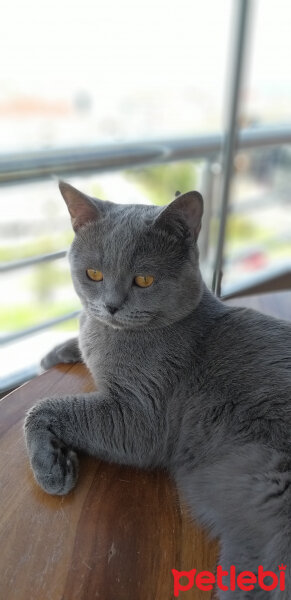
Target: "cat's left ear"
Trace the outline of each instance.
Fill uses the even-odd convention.
[[[59,186],[60,191],[67,205],[71,218],[72,225],[75,232],[79,231],[79,228],[91,222],[99,219],[101,215],[100,204],[97,199],[91,198],[66,182],[60,181]]]
[[[200,231],[203,212],[203,199],[201,194],[197,191],[190,191],[186,193],[177,195],[176,198],[168,205],[164,209],[160,214],[156,222],[165,226],[174,222],[181,217],[188,227],[189,230],[196,240],[197,240]]]

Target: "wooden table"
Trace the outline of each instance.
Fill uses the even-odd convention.
[[[187,570],[215,570],[217,555],[217,544],[209,540],[204,532],[189,519],[186,506],[181,505],[172,483],[163,472],[146,472],[107,464],[91,458],[81,459],[80,477],[76,489],[66,497],[52,497],[43,492],[35,483],[28,464],[22,429],[25,412],[41,397],[62,393],[73,393],[94,390],[94,385],[85,367],[79,364],[73,366],[61,365],[39,376],[2,399],[0,403],[0,475],[1,479],[0,498],[1,515],[0,520],[0,600],[173,600],[173,577],[170,569]],[[291,291],[232,300],[231,304],[256,307],[264,312],[291,319]],[[211,592],[196,590],[181,593],[180,598],[187,600],[210,600]]]

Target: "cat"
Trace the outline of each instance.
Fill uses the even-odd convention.
[[[59,362],[85,362],[97,384],[98,392],[43,399],[30,410],[25,420],[25,435],[30,462],[36,481],[49,494],[67,494],[75,486],[78,475],[78,450],[108,461],[145,468],[166,467],[195,518],[220,539],[221,550],[219,563],[226,570],[234,564],[238,572],[245,570],[257,572],[259,565],[278,574],[278,564],[290,567],[291,539],[291,323],[263,315],[253,310],[227,306],[209,291],[201,277],[197,244],[203,213],[203,200],[199,192],[189,192],[179,195],[166,207],[146,205],[121,205],[92,198],[61,181],[60,190],[69,210],[75,235],[69,254],[73,284],[83,306],[79,337],[58,346],[43,359],[42,366],[46,369]],[[265,599],[266,592],[256,586],[253,591],[219,591],[219,600]],[[290,577],[286,574],[286,590],[267,592],[270,600],[291,598]]]

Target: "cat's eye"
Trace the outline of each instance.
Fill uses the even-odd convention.
[[[86,272],[87,275],[91,280],[96,281],[98,282],[103,280],[103,274],[101,271],[92,269],[87,269]]]
[[[135,284],[138,286],[143,288],[151,286],[154,280],[154,277],[150,275],[145,275],[147,276],[136,276],[134,279]]]

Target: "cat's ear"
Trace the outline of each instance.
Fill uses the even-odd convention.
[[[90,222],[98,220],[100,216],[100,212],[92,199],[66,182],[60,181],[59,186],[60,191],[67,205],[71,217],[72,227],[76,233],[80,227]]]
[[[203,199],[201,195],[198,191],[190,191],[183,194],[177,192],[174,200],[162,210],[155,223],[166,227],[182,219],[186,224],[190,232],[194,237],[196,241],[200,231],[203,212]]]

